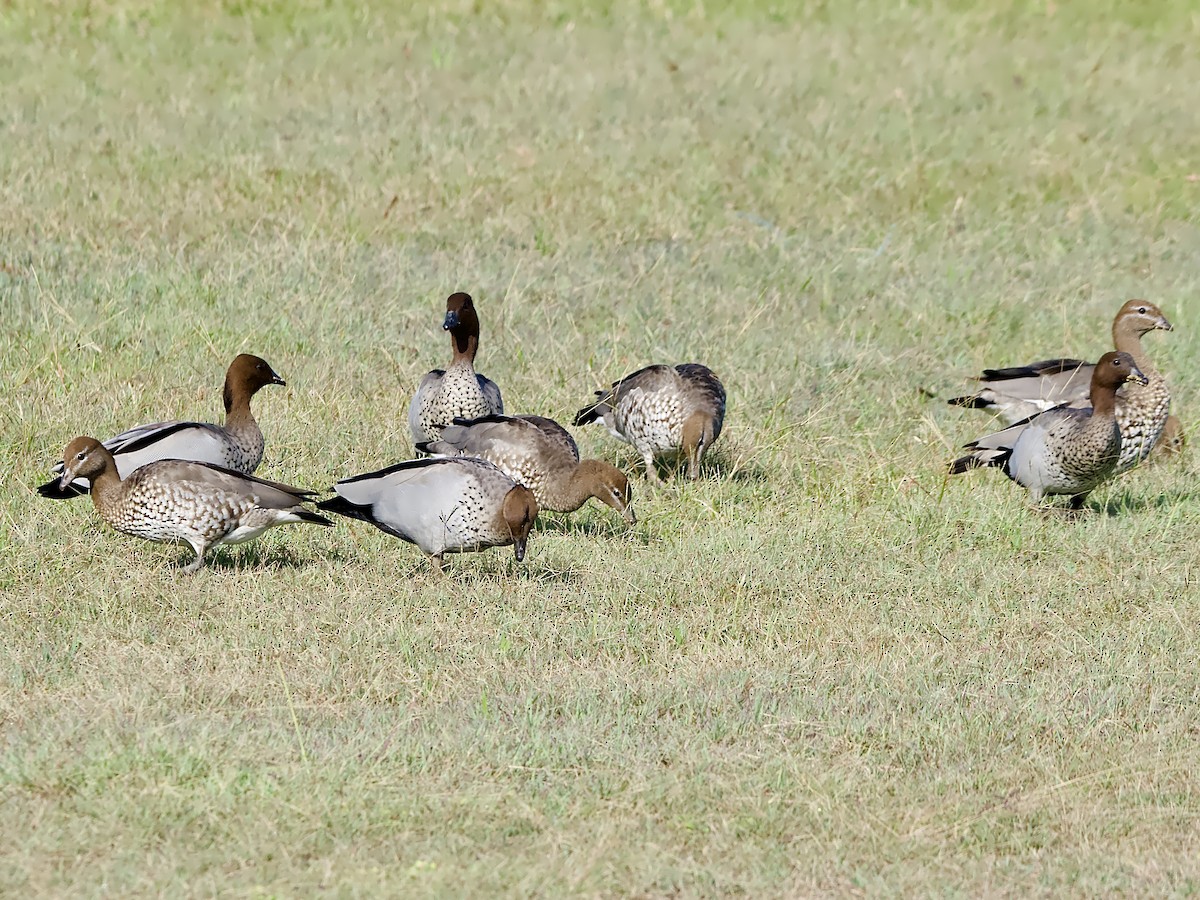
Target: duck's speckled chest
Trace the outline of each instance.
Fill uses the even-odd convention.
[[[1115,413],[1120,428],[1122,445],[1117,468],[1121,471],[1128,469],[1147,457],[1161,434],[1169,414],[1170,402],[1169,389],[1164,378],[1156,372],[1147,374],[1149,381],[1146,385],[1126,383],[1118,393]]]
[[[1109,419],[1106,423],[1075,420],[1063,422],[1045,433],[1043,451],[1038,457],[1036,464],[1041,471],[1038,477],[1042,482],[1046,493],[1080,493],[1091,489],[1111,476],[1116,466],[1121,444],[1119,431],[1115,421]]]
[[[101,515],[114,529],[130,535],[154,541],[189,541],[195,538],[211,543],[235,530],[247,514],[257,507],[253,497],[209,490],[189,482],[164,482],[145,475],[143,469],[136,472],[126,480],[124,493],[117,502],[100,508]]]
[[[680,448],[683,424],[686,418],[686,412],[682,400],[675,392],[665,391],[650,392],[634,389],[622,396],[613,411],[615,429],[640,452],[662,452]]]
[[[435,436],[456,417],[467,418],[476,418],[493,412],[479,383],[477,375],[470,366],[451,366],[443,375],[434,390],[419,410],[418,423],[427,435]]]
[[[261,462],[265,449],[265,441],[262,433],[256,422],[236,427],[228,427],[226,431],[228,438],[225,448],[223,466],[244,474],[253,474]]]
[[[488,498],[489,493],[485,484],[475,478],[462,481],[453,503],[446,508],[435,511],[436,522],[430,545],[434,553],[470,551],[503,544],[509,540],[509,536],[496,527],[496,517]]]

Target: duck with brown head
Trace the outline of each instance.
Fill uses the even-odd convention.
[[[479,343],[480,323],[472,298],[466,293],[458,292],[448,296],[443,327],[451,336],[452,359],[447,369],[433,369],[422,378],[409,409],[409,424],[414,443],[436,440],[442,429],[457,417],[470,418],[503,413],[503,403],[500,391],[494,382],[475,372],[474,365]]]
[[[318,509],[365,521],[384,532],[416,545],[429,555],[436,571],[442,572],[443,554],[478,551],[491,547],[512,545],[518,562],[524,559],[528,537],[539,509],[533,494],[490,463],[479,459],[457,458],[453,459],[417,459],[340,481],[333,488],[337,496],[318,503]]]
[[[1090,390],[1093,406],[1089,408],[1061,407],[1049,410],[999,432],[983,437],[964,446],[971,452],[950,465],[950,474],[959,474],[980,466],[1000,467],[1012,479],[1028,489],[1035,504],[1046,495],[1070,495],[1072,508],[1079,509],[1090,491],[1117,473],[1122,447],[1122,435],[1115,411],[1117,389],[1124,384],[1145,384],[1147,379],[1127,352],[1110,351],[1092,367]]]
[[[1117,471],[1124,471],[1145,459],[1160,440],[1169,418],[1173,420],[1171,435],[1174,449],[1183,444],[1178,419],[1169,416],[1170,394],[1166,380],[1153,364],[1142,345],[1142,337],[1155,330],[1172,331],[1173,327],[1158,306],[1145,300],[1133,299],[1123,304],[1112,322],[1112,338],[1115,349],[1129,354],[1134,364],[1147,378],[1145,385],[1130,381],[1117,392],[1115,413],[1121,429],[1123,444]],[[1094,365],[1078,359],[1061,358],[1043,360],[1028,365],[986,370],[979,378],[982,386],[975,394],[949,399],[951,405],[983,409],[994,412],[1011,425],[1047,409],[1063,405],[1081,408],[1091,406],[1090,386]]]
[[[197,556],[182,570],[191,574],[203,567],[206,553],[217,546],[252,540],[273,526],[304,522],[329,526],[333,522],[302,507],[311,492],[259,479],[210,464],[170,459],[147,463],[122,480],[111,452],[94,438],[83,436],[75,438],[64,450],[61,484],[65,487],[80,477],[89,479],[93,504],[103,520],[119,532],[157,542],[183,542],[190,545]]]
[[[263,435],[251,411],[251,399],[263,386],[287,384],[264,359],[248,354],[239,354],[227,370],[223,391],[226,416],[224,425],[187,421],[170,421],[137,426],[103,442],[112,455],[119,475],[124,478],[141,466],[160,459],[177,459],[210,463],[246,474],[252,474],[261,462],[265,447]],[[57,477],[37,488],[40,495],[52,499],[68,499],[88,493],[89,483],[84,477],[63,485],[59,476],[64,470],[59,462],[53,469]]]
[[[595,391],[597,400],[577,412],[573,425],[579,426],[600,420],[616,438],[633,445],[643,458],[648,480],[660,481],[653,459],[660,453],[681,452],[687,461],[688,478],[696,479],[704,455],[721,434],[726,406],[726,394],[722,383],[708,367],[693,363],[674,366],[652,365],[624,377],[606,390]]]
[[[471,420],[458,419],[444,428],[438,441],[418,444],[417,449],[438,457],[469,457],[487,460],[533,492],[540,509],[562,512],[576,511],[590,498],[594,498],[616,510],[630,524],[637,524],[631,504],[632,494],[627,476],[611,464],[597,459],[580,460],[577,446],[570,434],[555,421],[541,416],[506,416],[494,415]]]

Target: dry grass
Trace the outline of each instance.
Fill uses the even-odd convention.
[[[333,4],[11,4],[0,11],[0,446],[8,463],[0,527],[0,893],[32,894],[437,895],[1190,894],[1200,886],[1195,454],[1137,471],[1098,493],[1081,523],[1039,514],[995,472],[946,481],[942,463],[988,422],[937,402],[984,365],[1104,351],[1111,314],[1129,295],[1154,298],[1178,328],[1150,341],[1194,432],[1200,133],[1200,23],[1187,4],[839,4],[789,12],[770,5],[512,3],[482,7],[446,2],[428,13]],[[512,410],[567,417],[596,387],[647,361],[704,360],[730,391],[728,429],[703,481],[637,488],[636,530],[600,507],[542,520],[523,567],[501,552],[456,558],[438,581],[415,549],[360,525],[277,532],[188,579],[171,570],[185,552],[126,539],[101,527],[87,503],[47,504],[30,490],[68,439],[162,417],[215,417],[223,367],[242,349],[264,355],[290,383],[257,399],[269,446],[263,475],[318,486],[409,453],[404,411],[419,374],[446,358],[439,305],[454,288],[473,292],[485,322],[480,368],[500,383]],[[634,455],[595,429],[577,432],[584,450],[632,468]]]

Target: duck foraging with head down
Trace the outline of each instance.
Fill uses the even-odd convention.
[[[1113,351],[1104,355],[1093,368],[1090,386],[1091,408],[1058,407],[1039,414],[999,432],[983,437],[964,446],[971,452],[950,464],[950,474],[960,474],[972,468],[989,466],[1001,468],[1007,476],[1029,490],[1035,504],[1046,495],[1070,495],[1072,509],[1080,509],[1089,492],[1116,473],[1122,449],[1122,436],[1115,413],[1116,391],[1123,383],[1145,383],[1147,379],[1128,353]]]
[[[443,429],[439,440],[416,445],[418,450],[439,457],[467,457],[483,459],[495,465],[515,481],[532,490],[540,509],[572,513],[593,497],[619,512],[629,524],[637,524],[631,504],[632,494],[627,476],[611,464],[596,459],[581,460],[577,446],[570,434],[555,421],[541,416],[510,416],[492,415],[471,420],[457,419]]]
[[[441,459],[408,460],[381,470],[342,480],[332,487],[337,496],[316,504],[321,510],[368,522],[384,532],[414,544],[429,555],[436,571],[442,572],[444,554],[477,551],[491,547],[512,545],[518,563],[524,560],[528,537],[539,510],[535,497],[526,487],[518,484],[489,462],[467,458]]]
[[[622,378],[607,389],[595,391],[597,400],[578,411],[573,423],[576,427],[600,420],[612,435],[632,445],[643,458],[648,480],[660,481],[653,460],[657,454],[681,451],[686,458],[689,478],[696,479],[704,454],[720,436],[726,407],[726,391],[715,374],[705,366],[693,363],[673,366],[651,365]]]

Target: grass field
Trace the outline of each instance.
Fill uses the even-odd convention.
[[[946,479],[943,464],[990,420],[941,403],[984,366],[1106,351],[1112,313],[1130,296],[1159,302],[1177,329],[1147,340],[1194,434],[1200,346],[1200,16],[1189,2],[698,2],[354,4],[15,1],[0,6],[0,439],[5,465],[0,521],[0,895],[448,896],[1179,895],[1200,892],[1200,636],[1197,451],[1140,469],[1094,494],[1080,522],[1038,512],[999,472]],[[726,431],[699,482],[635,483],[636,529],[602,507],[540,518],[523,566],[507,550],[453,557],[439,580],[417,550],[361,524],[275,531],[189,579],[174,569],[189,554],[108,531],[87,502],[48,503],[32,490],[73,435],[107,436],[142,420],[219,417],[223,370],[238,351],[260,353],[289,381],[255,400],[269,446],[260,475],[317,487],[409,456],[405,409],[422,372],[447,360],[443,299],[457,288],[474,294],[484,323],[478,368],[501,384],[509,410],[568,418],[597,387],[647,362],[705,361],[730,393]],[[633,469],[634,453],[596,429],[577,431],[582,450]]]

